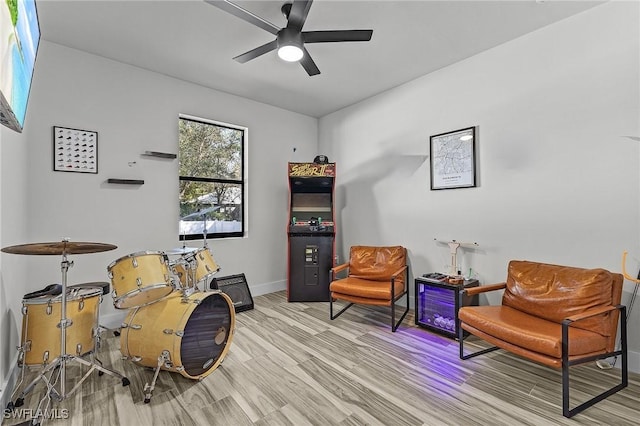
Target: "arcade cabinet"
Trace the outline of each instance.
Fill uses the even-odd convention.
[[[328,163],[326,157],[320,156],[311,163],[288,163],[289,191],[288,260],[288,272],[287,295],[289,302],[304,302],[329,301],[329,271],[333,266],[335,247],[334,200],[335,178],[335,163]]]

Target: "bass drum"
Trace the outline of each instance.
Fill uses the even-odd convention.
[[[181,373],[184,377],[201,380],[215,370],[225,357],[231,343],[235,326],[235,312],[231,299],[225,294],[219,291],[194,293],[186,297],[177,291],[166,298],[155,303],[130,310],[122,326],[120,338],[121,351],[123,355],[138,365],[157,368],[159,358],[163,353],[169,358],[160,369]]]
[[[61,319],[61,305],[62,295],[52,296],[43,296],[23,300],[22,345],[24,352],[23,359],[18,360],[20,365],[41,365],[49,363],[61,355],[61,331],[59,327]],[[95,333],[98,326],[99,305],[101,300],[102,290],[97,288],[91,288],[69,287],[67,291],[66,318],[72,322],[66,329],[66,353],[71,355],[82,356],[95,350]]]

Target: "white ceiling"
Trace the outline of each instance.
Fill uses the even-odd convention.
[[[274,51],[242,65],[231,58],[275,39],[273,35],[217,8],[198,0],[162,1],[85,0],[81,1],[37,0],[42,39],[219,90],[315,117],[320,117],[436,70],[602,3],[598,1],[519,0],[515,1],[369,1],[315,0],[303,30],[356,29],[374,29],[371,42],[314,44],[306,46],[322,73],[310,78],[299,64],[282,62]],[[284,1],[236,1],[244,8],[280,27],[287,23],[279,10]]]

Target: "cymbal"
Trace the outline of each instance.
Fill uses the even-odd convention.
[[[11,246],[2,248],[1,251],[6,253],[28,255],[51,255],[74,254],[82,254],[102,252],[116,249],[118,247],[112,244],[89,242],[81,242],[62,241],[58,242],[35,243]]]
[[[179,248],[171,249],[164,252],[168,255],[181,255],[193,252],[198,250],[198,248],[186,247],[183,247]]]

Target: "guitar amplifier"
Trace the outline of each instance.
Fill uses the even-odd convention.
[[[254,307],[254,303],[244,274],[237,274],[224,277],[213,278],[210,284],[210,289],[217,289],[221,291],[231,298],[236,312],[240,312],[253,309]]]

